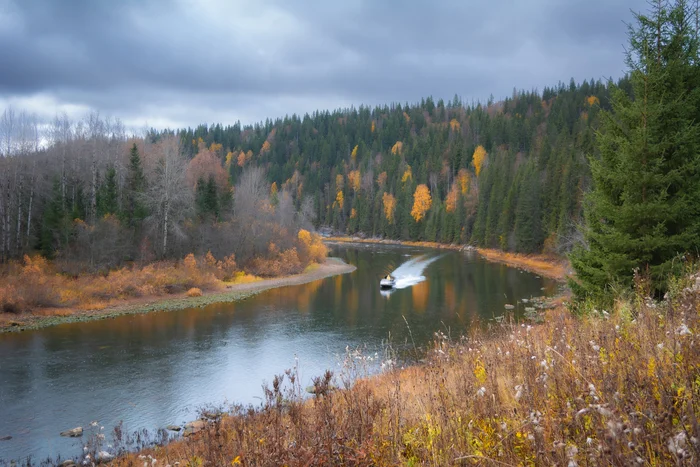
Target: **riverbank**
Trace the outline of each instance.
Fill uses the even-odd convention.
[[[181,293],[171,298],[164,298],[160,296],[143,297],[125,300],[121,303],[100,309],[62,308],[59,314],[42,315],[38,314],[0,314],[0,333],[30,330],[61,324],[111,318],[131,314],[140,314],[158,311],[172,311],[187,308],[203,307],[212,304],[239,301],[273,288],[302,284],[354,271],[355,267],[338,258],[327,258],[323,264],[312,264],[303,273],[275,278],[254,280],[250,282],[230,284],[223,283],[224,290],[203,290],[201,296],[188,297],[186,293]]]
[[[684,278],[666,301],[656,302],[642,295],[618,297],[616,309],[590,316],[576,317],[563,307],[547,310],[547,318],[542,325],[503,323],[493,332],[477,330],[470,336],[455,342],[439,335],[424,365],[392,370],[392,360],[383,360],[388,372],[333,391],[333,385],[344,387],[342,378],[328,374],[316,380],[313,399],[305,399],[297,386],[280,383],[270,388],[260,410],[241,410],[212,422],[198,424],[202,431],[187,438],[118,459],[112,465],[129,466],[156,459],[159,465],[364,465],[697,465],[700,434],[700,387],[697,383],[700,353],[696,351],[700,322],[700,273]],[[357,369],[357,357],[349,367]]]
[[[514,267],[523,269],[560,282],[565,282],[568,276],[573,274],[567,259],[550,255],[534,254],[527,255],[507,252],[500,250],[480,248],[475,248],[469,245],[445,244],[434,242],[422,242],[379,239],[365,239],[357,237],[345,237],[327,237],[323,240],[327,242],[381,244],[410,246],[461,251],[466,250],[474,250],[489,261],[501,263]]]

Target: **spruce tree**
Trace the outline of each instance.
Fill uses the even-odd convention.
[[[590,296],[603,298],[607,288],[614,284],[624,287],[631,287],[634,269],[638,268],[652,280],[653,289],[661,295],[666,288],[666,280],[679,266],[678,256],[686,251],[695,254],[700,250],[700,71],[698,64],[698,44],[694,19],[685,1],[677,0],[669,9],[661,1],[648,16],[638,15],[636,28],[631,28],[628,61],[633,98],[619,88],[612,88],[612,111],[603,113],[601,130],[598,136],[599,158],[590,158],[594,188],[585,200],[585,247],[578,247],[570,256],[577,280],[571,284],[578,298]]]
[[[124,208],[122,214],[122,221],[130,228],[137,227],[140,223],[147,215],[147,211],[142,200],[146,187],[146,178],[143,171],[141,159],[135,142],[130,151],[129,165],[125,185],[125,197]]]
[[[110,166],[107,170],[104,181],[99,187],[97,195],[97,212],[99,218],[109,214],[116,214],[118,211],[118,196],[116,174],[115,166]]]

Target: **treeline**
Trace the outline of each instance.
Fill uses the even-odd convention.
[[[295,207],[290,190],[277,188],[266,181],[263,170],[250,166],[238,174],[235,188],[223,164],[222,145],[198,143],[195,150],[183,150],[178,137],[161,134],[143,138],[128,137],[119,121],[103,119],[96,112],[75,123],[64,114],[43,127],[31,116],[7,108],[0,117],[2,156],[0,160],[0,260],[4,262],[37,251],[57,264],[66,273],[105,271],[129,263],[143,264],[163,259],[181,259],[190,253],[202,257],[209,253],[218,260],[232,259],[247,271],[264,275],[298,272],[308,263],[325,255],[314,237],[299,233],[303,227],[311,228],[312,205],[300,203]]]
[[[309,222],[348,233],[404,239],[467,243],[521,252],[566,252],[575,243],[582,210],[582,195],[591,180],[586,157],[596,151],[593,142],[600,109],[607,105],[610,86],[599,81],[573,82],[538,91],[517,92],[502,102],[466,105],[456,97],[448,103],[427,98],[414,105],[397,104],[372,109],[364,107],[288,117],[250,126],[201,125],[195,129],[150,131],[142,138],[127,137],[122,123],[92,114],[74,123],[63,114],[41,130],[34,118],[7,108],[0,118],[0,174],[0,257],[3,261],[38,249],[43,255],[98,268],[115,266],[125,261],[148,261],[210,251],[217,257],[234,254],[241,265],[272,250],[284,251],[293,247],[298,229]]]
[[[316,226],[330,226],[341,232],[404,239],[467,243],[521,252],[567,252],[577,239],[577,225],[581,220],[582,196],[590,181],[587,156],[596,152],[593,142],[600,110],[608,105],[609,85],[596,80],[577,84],[572,80],[569,85],[562,84],[542,91],[514,92],[512,97],[497,103],[466,105],[456,97],[450,102],[428,98],[414,105],[397,104],[372,109],[364,107],[288,117],[251,126],[202,126],[177,132],[182,145],[190,157],[197,153],[200,144],[223,146],[222,159],[232,180],[237,180],[250,165],[265,167],[269,180],[289,192],[297,208],[305,200],[311,200]]]

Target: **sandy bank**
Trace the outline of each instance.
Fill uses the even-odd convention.
[[[64,309],[65,316],[45,316],[34,314],[13,315],[0,323],[0,333],[37,329],[59,324],[79,322],[117,317],[122,315],[146,313],[156,311],[172,311],[186,308],[201,307],[216,303],[222,303],[243,300],[266,290],[274,288],[303,284],[329,277],[354,271],[356,267],[348,264],[338,258],[328,258],[324,264],[312,266],[302,273],[284,277],[264,279],[255,282],[227,285],[224,290],[205,291],[201,297],[185,297],[184,293],[171,298],[155,297],[148,297],[125,301],[117,305],[98,310]]]

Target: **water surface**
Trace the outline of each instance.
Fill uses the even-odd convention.
[[[194,419],[202,406],[227,402],[260,404],[262,383],[298,363],[305,382],[329,368],[336,369],[346,348],[364,347],[366,353],[380,352],[388,336],[399,351],[428,345],[438,330],[458,337],[477,319],[484,321],[504,313],[504,305],[525,298],[554,293],[557,284],[526,272],[484,261],[475,254],[384,245],[333,245],[331,253],[358,267],[355,272],[306,284],[269,290],[240,303],[212,305],[205,308],[125,316],[107,320],[61,325],[26,333],[0,335],[0,437],[11,435],[11,441],[0,441],[0,459],[74,455],[82,440],[60,438],[59,431],[97,421],[108,429],[123,421],[125,430],[154,429]],[[401,283],[406,287],[384,295],[378,289],[378,280],[413,259],[418,265],[397,270],[411,279]]]

